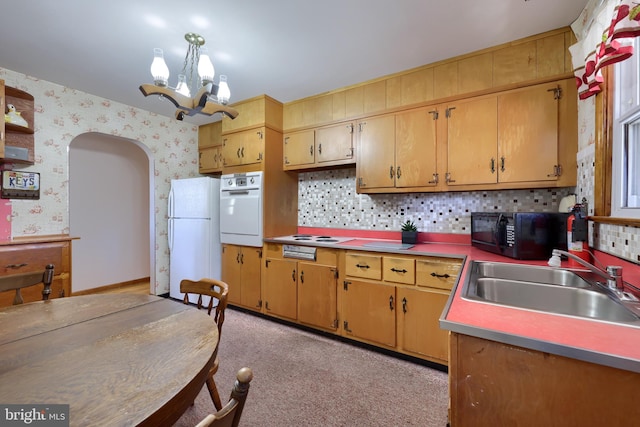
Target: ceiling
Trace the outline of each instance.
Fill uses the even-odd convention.
[[[145,98],[138,89],[140,83],[153,83],[149,70],[154,47],[163,48],[165,59],[171,71],[170,85],[174,86],[186,52],[185,32],[196,32],[204,37],[218,76],[226,73],[231,90],[231,103],[266,93],[283,103],[569,25],[579,16],[588,0],[397,0],[331,0],[315,1],[293,0],[181,1],[157,0],[150,2],[123,0],[96,1],[78,0],[51,1],[41,0],[36,7],[32,1],[14,1],[4,6],[0,18],[0,67],[171,117],[175,111],[173,105],[154,96]],[[186,118],[192,123],[201,124],[219,119],[218,114],[213,117]]]

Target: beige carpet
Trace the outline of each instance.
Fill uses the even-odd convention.
[[[362,427],[385,426],[445,426],[447,421],[447,374],[421,365],[372,351],[228,308],[220,346],[220,369],[215,378],[223,401],[227,401],[238,369],[246,365],[254,370],[254,376],[240,426],[273,426],[278,427],[301,426],[355,426]],[[192,406],[174,426],[192,426],[214,409],[205,386]]]

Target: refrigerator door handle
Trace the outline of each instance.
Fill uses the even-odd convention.
[[[171,189],[169,193],[168,200],[168,214],[169,218],[172,218],[174,215],[174,206],[173,193],[173,189]]]
[[[169,251],[170,253],[173,252],[173,219],[169,219],[168,224],[168,239]]]

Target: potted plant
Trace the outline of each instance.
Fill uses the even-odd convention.
[[[417,243],[417,239],[418,233],[416,225],[412,221],[408,220],[401,225],[402,236],[402,243],[413,244]]]

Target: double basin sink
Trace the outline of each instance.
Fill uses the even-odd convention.
[[[465,299],[556,314],[565,315],[636,326],[640,327],[640,302],[632,295],[611,290],[603,283],[601,278],[588,271],[563,269],[547,267],[493,262],[472,261],[467,279],[463,286],[462,297]]]

